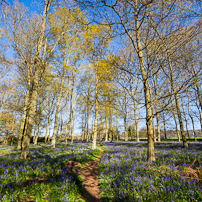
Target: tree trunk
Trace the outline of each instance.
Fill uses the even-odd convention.
[[[23,112],[22,121],[19,133],[17,146],[17,150],[21,150],[22,148],[22,140],[25,128],[26,122],[26,118],[28,105],[29,95],[29,89],[27,89],[27,91],[25,99],[25,106]],[[29,87],[27,88],[30,88],[30,84]]]
[[[54,127],[52,139],[51,144],[51,148],[54,149],[55,149],[56,139],[57,132],[58,126],[58,117],[60,105],[61,98],[63,91],[64,83],[65,71],[63,71],[63,75],[62,75],[60,87],[57,101],[56,108],[55,118]]]
[[[42,111],[41,113],[42,107],[42,97],[40,100],[40,103],[38,115],[37,126],[37,130],[36,135],[34,141],[34,145],[37,145],[38,138],[39,132],[40,122],[41,118],[41,115]]]
[[[175,113],[175,109],[173,104],[173,100],[171,96],[171,104],[173,111],[172,111],[175,123],[176,131],[178,138],[178,142],[180,142],[180,137],[178,129],[177,121]]]
[[[90,141],[89,140],[89,109],[87,106],[87,114],[86,127],[87,131],[86,132],[86,142]]]
[[[60,138],[60,141],[62,137],[63,125],[63,116],[64,114],[62,112],[61,121],[60,134],[59,140]]]
[[[153,126],[153,131],[154,143],[156,143],[156,133],[155,128],[154,115],[154,111],[152,106],[152,112],[153,116],[152,120]]]
[[[127,120],[126,113],[125,111],[124,117],[124,121],[125,135],[124,139],[125,137],[125,141],[128,141],[128,135],[127,124]]]
[[[195,126],[193,118],[190,111],[190,99],[188,94],[187,93],[188,101],[188,112],[192,122],[193,132],[194,136],[194,140],[197,141],[196,136]]]
[[[73,114],[74,110],[74,86],[75,88],[74,83],[74,78],[73,80],[72,86],[71,99],[71,144],[73,144],[73,137],[74,139],[73,135],[74,123],[74,112]]]
[[[45,141],[45,145],[47,142],[47,138],[49,125],[49,116],[48,119],[46,128]]]
[[[51,143],[51,148],[54,149],[55,149],[56,139],[57,130],[58,126],[58,116],[60,104],[61,96],[62,93],[61,88],[60,90],[57,101],[56,108],[55,118],[54,127],[52,138]]]
[[[163,118],[164,132],[164,136],[166,140],[167,138],[166,125],[165,114],[163,110]]]
[[[31,135],[33,124],[35,113],[37,99],[38,91],[38,80],[39,68],[37,68],[37,70],[35,72],[34,79],[32,84],[31,95],[29,108],[27,114],[27,121],[26,128],[24,136],[22,145],[22,149],[20,158],[23,159],[27,159],[29,152],[29,147],[30,143]]]
[[[155,108],[156,116],[157,130],[157,134],[158,142],[161,142],[160,125],[159,122],[159,113],[156,112],[158,112],[158,108],[157,95],[157,91],[156,80],[157,79],[153,78],[154,85],[155,97]]]
[[[139,142],[139,131],[138,126],[137,113],[136,101],[134,97],[133,100],[134,106],[134,110],[135,124],[136,127],[135,128],[136,137],[136,141]]]
[[[107,113],[105,113],[105,142],[109,141],[108,140],[108,120]]]
[[[67,109],[66,107],[67,111],[66,115],[67,113],[66,125],[65,140],[65,147],[67,144],[68,137],[70,126],[71,113],[70,115],[69,112],[69,104],[67,101],[66,105]],[[68,96],[69,98],[69,95]]]
[[[37,125],[36,128],[37,126],[36,133],[34,140],[34,145],[37,145],[38,136],[39,132],[40,120],[40,116],[39,114],[37,122]]]
[[[110,111],[109,120],[109,138],[112,143],[113,140],[113,135],[112,122],[112,113],[111,108],[110,106],[110,110],[108,111]],[[111,104],[109,105],[111,106]]]
[[[98,79],[96,74],[96,87],[95,92],[96,90],[95,95],[95,112],[94,127],[94,131],[93,135],[92,148],[94,151],[96,148],[97,134],[97,123],[98,109]]]
[[[73,135],[74,123],[74,116],[73,111],[74,113],[73,109],[74,111],[73,103],[72,101],[71,108],[71,144],[73,144],[73,137],[74,139]],[[72,98],[72,100],[73,100],[73,99]]]
[[[40,55],[43,43],[43,40],[45,32],[45,27],[47,14],[50,6],[51,0],[45,0],[44,4],[44,8],[42,17],[41,30],[38,41],[37,46],[35,58],[35,64],[34,62],[35,67],[35,71],[34,73],[32,85],[32,89],[30,91],[30,98],[28,102],[30,102],[29,108],[27,111],[27,128],[23,138],[22,149],[20,158],[23,159],[27,159],[29,152],[29,148],[31,136],[32,129],[34,117],[36,106],[37,97],[38,91],[38,81],[39,83],[38,77],[39,75],[41,62],[39,56],[40,58]]]
[[[140,68],[142,76],[142,78],[144,89],[145,102],[146,110],[146,115],[147,133],[148,139],[147,156],[147,160],[150,161],[155,161],[154,143],[152,125],[152,119],[151,121],[152,116],[151,109],[149,91],[148,79],[147,77],[144,65],[143,54],[140,40],[139,25],[138,13],[137,4],[137,0],[135,0],[135,14],[134,16],[136,24],[136,42],[137,46],[136,49],[138,56],[140,64]],[[135,44],[134,45],[135,47]]]

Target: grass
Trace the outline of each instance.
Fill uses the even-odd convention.
[[[8,153],[0,158],[0,201],[4,202],[11,201],[71,201],[80,202],[85,201],[82,197],[81,184],[81,180],[78,175],[72,174],[70,168],[65,168],[65,164],[69,161],[75,161],[80,162],[82,167],[87,162],[95,159],[99,155],[99,150],[86,149],[90,146],[89,143],[77,143],[72,145],[70,144],[66,146],[61,144],[57,144],[56,149],[52,150],[47,146],[31,146],[30,150],[30,154],[31,160],[19,160],[20,152],[12,150],[7,152]]]
[[[182,147],[181,143],[170,143],[166,142],[155,144],[156,163],[147,163],[147,143],[117,142],[109,143],[100,142],[100,145],[104,152],[99,163],[99,174],[98,174],[102,200],[104,202],[112,202],[149,201],[159,201],[163,202],[174,201],[178,202],[195,201],[202,201],[202,167],[201,163],[202,157],[202,143],[190,143],[188,149]],[[45,201],[67,201],[84,202],[85,200],[82,196],[82,177],[72,173],[70,168],[64,167],[68,161],[76,161],[81,163],[79,167],[83,167],[85,163],[94,160],[99,154],[99,150],[91,150],[91,143],[75,143],[65,146],[62,144],[57,144],[54,150],[49,149],[49,146],[43,145],[30,147],[30,154],[31,160],[19,160],[20,152],[14,150],[14,147],[6,146],[2,146],[0,152],[5,154],[0,157],[0,201],[4,202],[13,201],[34,201],[38,202]]]
[[[103,144],[105,148],[105,152],[99,163],[100,172],[99,173],[99,178],[102,200],[103,202],[118,201],[128,201],[126,202],[135,201],[166,201],[164,202],[173,201],[181,202],[190,201],[202,201],[202,188],[201,184],[202,170],[201,160],[202,156],[201,152],[202,148],[202,144],[190,144],[190,149],[182,148],[181,144],[161,143],[156,145],[155,152],[157,161],[154,163],[147,163],[147,155],[146,144],[142,143],[135,143],[116,142],[110,143]]]

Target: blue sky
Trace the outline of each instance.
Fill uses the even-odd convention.
[[[41,13],[41,12],[43,8],[43,0],[18,0],[19,2],[24,4],[25,6],[29,8],[30,11],[35,11]],[[76,128],[80,127],[80,124],[78,127],[78,123],[76,127],[75,128],[74,134],[75,132],[75,134],[80,132],[80,130]],[[196,128],[198,129],[200,128],[199,121],[197,121],[196,124]],[[11,5],[12,5],[14,1],[12,0],[7,0],[7,2]],[[140,130],[145,124],[145,122],[142,122],[142,125],[140,122]],[[117,43],[118,45],[118,40],[115,40]],[[11,51],[8,53],[10,54],[13,52]],[[80,119],[78,118],[76,117],[76,119]],[[121,125],[124,123],[120,123]],[[191,126],[190,129],[192,128]],[[75,122],[77,122],[76,120]],[[79,120],[78,121],[79,123]]]

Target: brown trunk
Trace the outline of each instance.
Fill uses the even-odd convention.
[[[51,143],[51,148],[54,149],[55,149],[56,139],[58,124],[58,117],[59,109],[60,105],[61,95],[62,94],[61,89],[60,90],[57,101],[56,108],[55,118],[54,127],[52,138]]]
[[[134,106],[134,110],[135,124],[136,128],[135,126],[136,140],[138,143],[139,141],[139,132],[138,125],[137,114],[137,110],[135,96],[133,99]]]
[[[24,136],[22,145],[22,149],[20,158],[23,159],[27,159],[29,152],[29,147],[30,143],[31,135],[33,124],[35,113],[37,99],[38,89],[38,80],[39,68],[37,68],[37,70],[35,72],[34,79],[32,84],[31,95],[29,108],[27,114],[27,119],[26,128]]]
[[[29,103],[30,89],[31,82],[30,75],[30,65],[28,65],[28,71],[27,76],[28,84],[27,91],[25,99],[25,104],[23,112],[22,121],[19,134],[18,138],[17,149],[17,150],[21,150],[22,148],[22,139],[24,135],[26,123],[26,119],[27,111]]]
[[[38,117],[36,129],[36,134],[34,138],[34,145],[37,145],[38,137],[39,132],[40,120],[40,114]]]
[[[41,117],[42,103],[42,98],[40,101],[39,111],[38,114],[37,127],[36,135],[34,141],[34,145],[37,145],[38,137],[39,133],[40,121]]]
[[[63,74],[61,80],[59,93],[58,96],[56,107],[55,119],[54,126],[53,134],[51,144],[51,148],[54,149],[55,149],[56,140],[56,136],[58,131],[57,128],[58,130],[58,117],[60,105],[62,93],[63,93],[64,82],[65,72],[66,72],[64,69]]]
[[[126,111],[124,114],[124,122],[125,134],[124,132],[125,136],[126,137],[124,137],[126,142],[127,140],[128,142],[128,135],[127,126],[127,122]]]
[[[110,115],[109,115],[109,139],[110,139],[110,141],[113,141],[113,129],[112,129],[112,111],[111,111],[111,107],[110,108],[109,111],[110,111]],[[111,105],[110,105],[111,106]]]
[[[166,126],[165,114],[163,110],[163,119],[164,131],[164,135],[165,139],[167,139]]]
[[[32,129],[34,117],[36,106],[37,97],[38,91],[38,81],[39,83],[38,77],[39,75],[41,62],[39,56],[40,58],[40,55],[43,43],[43,40],[45,32],[45,26],[47,14],[50,6],[51,0],[45,0],[44,4],[44,8],[42,17],[41,30],[38,41],[37,46],[35,58],[35,64],[34,62],[35,67],[35,71],[34,73],[32,85],[32,89],[30,91],[30,98],[28,102],[30,103],[29,108],[27,111],[27,128],[25,132],[22,145],[22,149],[20,158],[23,159],[27,159],[29,152],[29,148],[31,136]]]
[[[140,65],[140,69],[142,74],[142,78],[144,89],[145,102],[146,110],[146,117],[147,131],[148,141],[147,156],[147,160],[150,161],[155,161],[154,143],[152,125],[152,117],[150,101],[149,90],[148,80],[145,69],[144,65],[143,54],[140,40],[139,25],[138,13],[137,4],[137,0],[135,0],[135,13],[136,31],[136,36],[137,50],[136,50],[138,54]]]
[[[175,109],[173,104],[173,100],[171,96],[171,104],[173,111],[172,111],[175,123],[176,131],[178,138],[178,142],[180,142],[180,137],[178,129],[176,116],[175,113]]]
[[[71,95],[71,144],[73,144],[73,137],[74,139],[73,135],[74,123],[74,112],[73,114],[74,110],[74,78],[73,81],[72,86],[73,84]]]
[[[60,131],[60,135],[59,139],[61,140],[62,136],[63,126],[63,114],[62,112],[61,122]]]
[[[94,151],[96,148],[97,134],[97,123],[98,109],[98,79],[96,74],[96,82],[95,97],[95,112],[94,131],[93,135],[92,148]]]
[[[67,116],[66,123],[66,127],[65,142],[65,147],[67,144],[68,137],[69,133],[70,126],[70,122],[71,116],[70,118],[71,115],[69,113],[69,104],[67,101],[66,105],[67,113],[66,112]],[[68,96],[69,98],[69,95]]]
[[[158,142],[161,142],[161,140],[160,128],[159,119],[158,107],[157,96],[157,91],[156,80],[157,79],[153,78],[154,85],[155,99],[155,108],[156,116],[157,130],[157,134]]]
[[[156,135],[155,128],[154,115],[154,111],[152,107],[152,112],[153,116],[152,120],[153,126],[153,131],[154,143],[156,142]]]
[[[188,112],[192,122],[193,132],[195,141],[197,141],[196,136],[195,126],[193,118],[190,111],[190,99],[188,94],[187,92],[188,102]]]
[[[71,111],[71,144],[73,144],[73,137],[74,139],[73,135],[74,123],[74,116],[73,111],[74,113],[73,109],[74,110],[73,104],[73,100],[72,98]]]
[[[47,138],[49,125],[49,116],[48,119],[46,128],[45,141],[45,145],[47,142]]]
[[[87,131],[86,132],[86,140],[88,143],[89,139],[89,110],[87,106],[87,114],[86,127]]]
[[[17,150],[21,150],[22,144],[22,140],[24,132],[26,121],[26,117],[28,104],[29,96],[29,90],[27,90],[27,93],[25,99],[25,106],[23,112],[22,121],[19,133],[17,146]]]
[[[105,112],[105,142],[109,141],[108,140],[108,121],[107,112]]]

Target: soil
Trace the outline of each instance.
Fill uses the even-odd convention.
[[[78,174],[83,179],[82,182],[83,196],[86,201],[87,202],[101,202],[101,199],[99,185],[99,180],[96,176],[98,173],[98,169],[97,164],[101,157],[103,153],[103,151],[99,145],[99,147],[100,151],[99,156],[92,161],[86,163],[84,167],[77,169],[73,169],[73,172]]]

